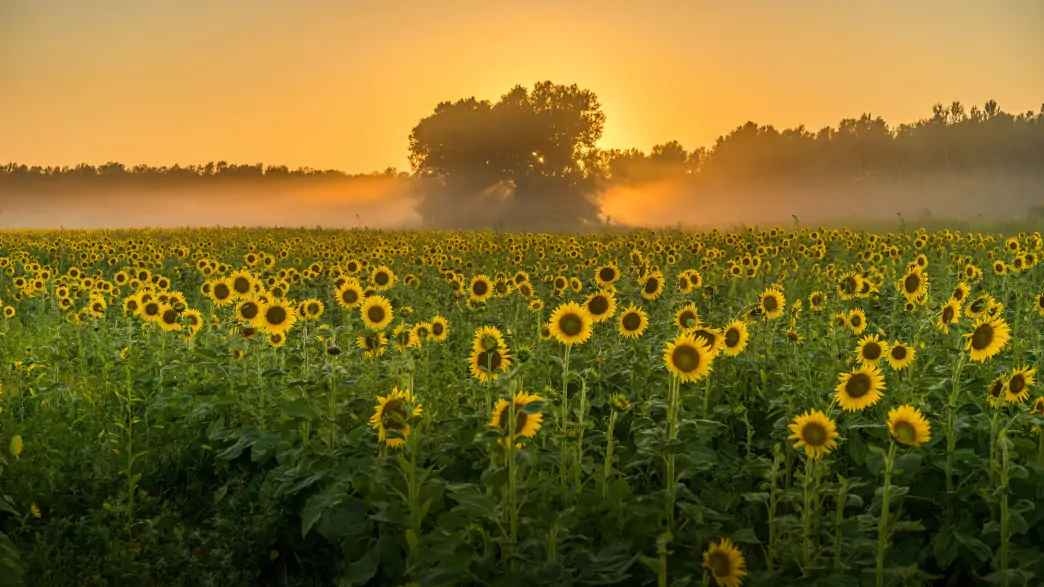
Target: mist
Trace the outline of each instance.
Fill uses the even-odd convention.
[[[396,228],[417,227],[420,222],[409,187],[409,180],[398,177],[370,176],[361,178],[296,181],[229,182],[225,185],[110,187],[106,188],[70,181],[41,190],[9,188],[0,190],[0,228],[108,228],[206,226],[295,226]]]

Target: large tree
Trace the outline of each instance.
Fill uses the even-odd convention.
[[[601,175],[601,155],[595,145],[602,133],[606,118],[594,93],[572,85],[557,85],[547,81],[535,84],[531,91],[518,85],[494,103],[473,98],[440,103],[432,114],[419,122],[410,134],[410,157],[422,198],[418,209],[428,225],[447,227],[496,226],[519,229],[566,229],[599,223],[599,209],[596,199],[596,186]]]

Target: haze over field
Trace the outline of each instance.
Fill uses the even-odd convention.
[[[453,8],[375,3],[256,3],[249,12],[234,4],[189,1],[167,6],[114,1],[100,6],[17,0],[0,5],[0,109],[8,114],[0,140],[0,162],[12,162],[0,176],[0,226],[295,225],[412,227],[597,228],[610,218],[615,225],[716,225],[802,221],[922,219],[980,221],[1035,219],[1044,203],[1044,43],[1044,5],[1018,0],[984,10],[975,3],[926,2],[839,6],[829,2],[611,6],[577,3],[454,3]],[[230,161],[244,172],[223,177],[210,162]],[[282,166],[348,171],[297,176]]]

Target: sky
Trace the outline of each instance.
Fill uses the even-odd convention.
[[[608,119],[601,146],[643,148],[674,139],[689,147],[705,146],[748,119],[781,127],[836,125],[841,118],[870,112],[896,124],[928,115],[932,103],[959,100],[970,106],[994,97],[1006,111],[1039,110],[1044,98],[1044,2],[1033,0],[989,3],[964,1],[790,2],[472,2],[136,0],[114,1],[0,0],[0,162],[67,165],[113,161],[156,165],[221,160],[370,172],[392,166],[407,170],[408,132],[441,101],[471,96],[495,100],[513,86],[544,80],[578,84],[597,93]]]

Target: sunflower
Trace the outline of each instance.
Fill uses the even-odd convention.
[[[203,328],[204,322],[202,314],[198,310],[192,309],[188,309],[181,314],[181,318],[185,323],[189,330],[189,336],[193,337]]]
[[[891,368],[898,371],[907,368],[914,360],[916,352],[913,347],[902,342],[897,341],[889,344],[888,347],[886,358]]]
[[[360,283],[353,279],[348,279],[336,290],[335,297],[338,304],[345,309],[351,309],[359,305],[362,301],[364,297],[364,291]]]
[[[850,310],[845,317],[847,327],[853,334],[860,335],[866,328],[867,324],[865,312],[859,308],[855,308]]]
[[[360,307],[360,315],[366,328],[373,330],[383,330],[390,324],[394,316],[392,305],[388,299],[379,295],[374,295],[365,298]]]
[[[698,326],[700,322],[697,307],[691,302],[684,305],[675,312],[674,318],[674,322],[678,329],[682,331],[686,331]]]
[[[179,321],[179,314],[173,307],[165,303],[161,303],[158,312],[158,318],[157,323],[161,329],[167,332],[175,332],[181,330],[181,325]]]
[[[254,299],[247,298],[240,301],[235,308],[235,316],[239,319],[247,323],[251,323],[255,321],[260,313],[261,307],[260,303]]]
[[[6,319],[10,319],[15,317],[17,312],[13,306],[8,305],[3,308],[3,314]]]
[[[411,423],[421,416],[423,412],[421,404],[417,403],[412,393],[395,387],[389,394],[377,397],[374,412],[369,421],[370,426],[377,431],[379,441],[392,448],[403,447],[412,431]]]
[[[701,379],[709,374],[715,355],[714,351],[703,342],[695,339],[689,334],[683,333],[672,341],[666,344],[663,356],[664,363],[669,371],[683,382],[693,382]]]
[[[598,268],[595,273],[595,280],[599,287],[604,287],[614,283],[619,279],[620,273],[618,268],[615,263],[609,263]]]
[[[300,312],[306,319],[311,321],[318,320],[323,314],[325,310],[325,306],[322,301],[314,298],[309,298],[301,302],[299,306]]]
[[[358,336],[356,340],[356,345],[363,353],[366,358],[376,358],[384,354],[388,344],[387,338],[383,332],[377,331]]]
[[[826,299],[825,294],[818,290],[811,293],[808,298],[810,308],[815,312],[821,311],[825,305]]]
[[[1007,386],[1007,380],[1002,374],[993,380],[987,388],[987,403],[994,407],[998,407],[1002,405],[1004,400],[1004,393]]]
[[[609,319],[615,314],[616,306],[615,296],[611,292],[605,291],[601,291],[589,296],[584,303],[584,306],[595,323],[599,323]]]
[[[493,286],[489,278],[484,275],[480,274],[473,277],[468,287],[469,299],[474,302],[483,302],[489,299],[493,294]]]
[[[723,333],[718,329],[707,326],[700,326],[688,332],[695,340],[700,341],[710,348],[712,353],[716,354],[721,351],[724,345],[724,340]]]
[[[434,341],[439,342],[445,341],[449,335],[449,323],[447,319],[441,315],[437,315],[431,319],[430,333],[429,338]]]
[[[884,378],[878,367],[874,365],[863,365],[850,372],[840,374],[838,383],[835,389],[835,396],[842,409],[846,411],[856,411],[864,409],[873,405],[881,399],[885,384]]]
[[[720,542],[710,544],[704,553],[702,566],[710,572],[716,584],[722,587],[739,587],[743,578],[747,573],[745,560],[741,551],[727,538],[722,538]]]
[[[838,434],[835,422],[819,410],[810,410],[792,419],[794,420],[788,425],[791,432],[789,439],[793,441],[795,449],[803,449],[807,458],[817,460],[837,447],[836,441]]]
[[[758,304],[763,314],[766,319],[775,319],[781,317],[784,311],[786,302],[785,297],[782,291],[775,287],[770,287],[760,294]]]
[[[240,298],[248,295],[253,292],[255,280],[254,276],[249,271],[241,270],[232,274],[227,281],[232,290],[234,297]]]
[[[488,383],[493,381],[501,374],[509,370],[512,364],[512,360],[509,349],[504,345],[496,345],[486,348],[473,347],[469,359],[469,368],[471,375],[482,383]]]
[[[633,304],[631,304],[620,313],[617,323],[617,329],[620,335],[626,338],[637,338],[642,336],[648,327],[649,323],[648,316],[644,309]]]
[[[736,356],[743,352],[749,340],[749,331],[745,322],[741,320],[735,320],[727,325],[724,330],[723,341],[723,352],[728,356]]]
[[[881,340],[875,333],[874,335],[867,335],[860,339],[857,345],[855,352],[859,361],[863,364],[875,365],[888,353],[888,347],[887,343]]]
[[[951,298],[942,308],[939,313],[936,325],[942,332],[949,333],[950,327],[958,323],[960,319],[962,306],[958,300]]]
[[[974,323],[972,332],[964,335],[967,339],[966,348],[970,352],[971,360],[977,362],[983,362],[1000,352],[1010,339],[1010,327],[1003,318],[983,316]]]
[[[209,290],[212,301],[219,306],[229,303],[233,297],[233,291],[228,281],[223,279],[211,282]]]
[[[377,291],[385,291],[390,289],[396,284],[396,277],[393,271],[386,266],[382,265],[375,268],[371,273],[370,278],[370,282],[373,288]]]
[[[915,301],[921,298],[928,290],[928,278],[921,266],[916,264],[910,268],[898,282],[897,287],[907,300],[911,301]]]
[[[553,337],[560,343],[567,345],[582,344],[588,341],[592,333],[593,320],[589,312],[582,306],[572,301],[561,305],[553,312],[548,324]]]
[[[1028,399],[1030,390],[1035,381],[1036,368],[1014,368],[1004,387],[1004,400],[1009,403],[1021,403]]]
[[[1036,305],[1037,312],[1040,316],[1044,316],[1044,291],[1037,296]]]
[[[910,405],[902,405],[889,411],[887,423],[891,436],[899,443],[910,446],[920,446],[931,440],[931,427],[926,419],[918,409]]]
[[[966,283],[962,281],[957,284],[954,289],[951,295],[951,299],[963,304],[970,292],[970,286]]]
[[[663,273],[659,271],[653,271],[645,274],[641,279],[641,294],[642,298],[651,301],[658,299],[662,294],[665,286]]]
[[[253,323],[256,328],[263,330],[269,334],[273,334],[278,333],[283,335],[292,328],[297,319],[297,315],[292,305],[280,300],[274,300],[261,304],[258,314]]]
[[[488,426],[497,429],[506,439],[513,438],[533,438],[541,427],[543,416],[541,410],[544,400],[540,396],[519,391],[515,395],[512,402],[502,398],[498,400],[494,407]],[[514,412],[514,425],[513,435],[509,427],[512,423],[509,418],[513,402]]]

